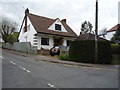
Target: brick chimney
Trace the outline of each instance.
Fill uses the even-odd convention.
[[[28,8],[25,10],[25,14],[29,13],[29,9]]]
[[[25,23],[24,32],[27,32],[27,14],[29,13],[29,9],[27,8],[25,11]]]
[[[65,23],[66,23],[66,19],[62,19],[61,21]]]

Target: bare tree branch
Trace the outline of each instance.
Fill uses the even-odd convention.
[[[9,35],[13,33],[13,31],[14,33],[17,28],[17,24],[13,21],[7,18],[3,17],[2,18],[0,22],[0,33],[2,37],[4,42],[8,42],[7,38],[8,36]]]

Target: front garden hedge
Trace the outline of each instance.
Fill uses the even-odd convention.
[[[114,55],[117,54],[115,55],[120,55],[120,45],[115,44],[111,44],[111,46],[112,54]]]
[[[95,63],[95,41],[93,40],[76,40],[72,42],[71,43],[71,44],[69,52],[69,59],[77,62],[91,63]],[[98,58],[97,63],[106,64],[110,64],[112,59],[111,49],[111,45],[109,41],[105,41],[105,40],[103,41],[98,41]]]

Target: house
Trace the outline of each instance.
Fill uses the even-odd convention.
[[[1,32],[0,34],[0,42],[4,42],[2,38]]]
[[[32,46],[37,46],[37,49],[40,50],[42,48],[48,50],[54,46],[62,45],[65,46],[69,46],[70,41],[71,41],[75,40],[78,36],[76,34],[68,25],[66,21],[66,19],[60,20],[59,18],[53,19],[41,16],[36,15],[31,13],[29,13],[29,9],[27,8],[25,11],[25,17],[23,21],[23,26],[21,30],[20,29],[19,39],[18,37],[20,43],[21,42],[30,42]]]
[[[114,31],[118,30],[118,25],[120,25],[120,24],[118,24],[116,25],[107,31],[107,33],[112,32],[116,32]]]
[[[87,34],[83,34],[79,35],[79,38],[77,39],[82,40],[95,40],[95,35],[90,33],[85,33]],[[107,40],[103,38],[98,36],[97,39],[100,40]]]
[[[118,24],[112,27],[112,28],[107,31],[107,37],[109,37],[111,39],[115,33],[116,31],[117,29],[118,31],[118,27],[120,24]]]

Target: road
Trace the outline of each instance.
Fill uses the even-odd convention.
[[[78,67],[66,65],[59,64],[55,64],[48,62],[40,61],[36,61],[35,59],[18,55],[8,52],[3,50],[2,55],[1,59],[2,57],[2,79],[3,79],[2,83],[2,87],[5,88],[52,88],[56,89],[61,88],[117,88],[118,86],[118,73],[117,69],[115,70],[108,70],[91,68],[83,67]]]

